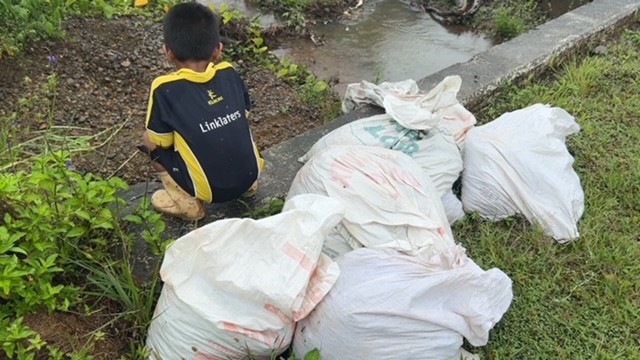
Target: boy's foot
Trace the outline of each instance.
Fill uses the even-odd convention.
[[[187,199],[177,202],[170,194],[167,190],[158,190],[151,196],[151,204],[159,212],[170,215],[189,221],[201,220],[205,215],[204,207],[200,201],[193,198]]]
[[[258,189],[258,180],[256,180],[252,185],[242,196],[244,198],[251,197],[253,196],[257,193]]]
[[[185,220],[192,221],[202,219],[205,215],[204,207],[201,201],[193,197],[181,188],[170,176],[167,172],[162,172],[157,174],[164,185],[164,190],[159,190],[154,193],[151,200],[152,205],[160,212],[181,218]]]

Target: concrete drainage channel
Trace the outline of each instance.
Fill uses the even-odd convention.
[[[495,46],[483,53],[477,55],[467,62],[453,65],[418,81],[419,88],[426,91],[432,88],[448,75],[459,75],[462,79],[462,86],[458,96],[459,101],[472,112],[486,102],[498,89],[504,83],[542,74],[552,61],[560,61],[576,54],[587,53],[600,44],[618,34],[629,24],[634,21],[640,10],[640,3],[636,0],[595,0],[546,23],[516,38]],[[292,181],[301,166],[297,161],[315,142],[330,131],[351,121],[382,112],[382,109],[369,108],[341,116],[319,128],[314,129],[262,152],[267,164],[261,179],[261,188],[253,206],[259,206],[266,198],[285,197]],[[232,211],[225,216],[237,216]],[[225,211],[220,209],[216,213],[222,215]]]

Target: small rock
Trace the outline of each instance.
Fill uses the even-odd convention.
[[[128,59],[124,61],[119,64],[124,67],[128,67],[132,64],[131,63]]]
[[[603,45],[599,45],[591,52],[596,55],[606,55],[608,51],[608,49],[607,47]]]

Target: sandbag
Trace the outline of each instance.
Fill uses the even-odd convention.
[[[373,104],[383,107],[386,113],[405,128],[416,130],[430,130],[436,128],[451,135],[458,146],[462,147],[466,132],[476,124],[476,117],[470,112],[456,99],[462,82],[460,76],[454,75],[445,77],[440,83],[426,93],[418,89],[417,85],[413,79],[395,83],[383,83],[378,85],[365,81],[348,85],[342,104],[342,109],[345,113],[353,110],[363,104]]]
[[[371,104],[383,107],[384,98],[388,96],[410,96],[419,94],[420,90],[415,80],[409,79],[396,82],[384,82],[378,85],[364,80],[358,83],[354,83],[348,84],[343,97],[342,106],[342,111],[346,113],[350,112],[360,107],[365,104]]]
[[[473,346],[487,345],[490,331],[507,310],[512,300],[511,280],[499,269],[484,271],[466,256],[463,247],[457,246],[424,261],[387,249],[358,249],[338,257],[336,261],[341,270],[340,277],[328,294],[309,315],[297,324],[292,347],[295,355],[301,358],[307,352],[315,348],[319,349],[321,360],[355,360],[368,359],[385,360],[408,359],[433,360],[460,360],[463,337]]]
[[[451,225],[465,217],[465,214],[462,203],[458,198],[453,192],[454,191],[450,190],[441,197],[441,199],[449,224]]]
[[[329,290],[338,277],[339,270],[335,263],[321,253],[323,241],[328,232],[342,219],[344,210],[338,201],[318,195],[309,194],[289,199],[281,213],[264,219],[227,219],[214,222],[197,229],[182,237],[167,249],[160,273],[164,286],[151,323],[146,344],[151,354],[150,359],[244,359],[249,352],[257,359],[270,359],[273,354],[278,354],[289,348],[295,322],[307,315]]]
[[[305,162],[319,152],[331,146],[342,145],[357,145],[376,146],[399,151],[412,157],[430,177],[436,187],[437,191],[441,196],[450,191],[454,182],[458,179],[463,168],[462,156],[451,135],[438,130],[425,131],[408,129],[402,126],[389,115],[382,114],[353,121],[329,132],[317,141],[306,154],[299,158],[299,162]]]
[[[301,168],[292,182],[287,199],[300,194],[313,193],[327,196],[340,202],[345,208],[345,216],[338,226],[330,233],[322,251],[332,257],[362,246],[391,248],[404,253],[427,258],[454,245],[452,233],[439,196],[432,181],[412,158],[400,152],[378,147],[350,145],[330,147],[320,152],[313,157]]]
[[[540,104],[536,104],[526,108],[506,113],[486,125],[479,126],[468,132],[463,154],[464,166],[462,181],[461,198],[465,211],[478,211],[483,217],[496,220],[522,213],[530,222],[540,224],[545,233],[562,243],[579,237],[577,223],[584,211],[584,195],[578,176],[572,167],[574,161],[565,144],[566,136],[576,133],[580,129],[573,116],[561,108]]]

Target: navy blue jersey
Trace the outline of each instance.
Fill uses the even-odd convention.
[[[156,78],[152,83],[147,114],[146,125],[151,141],[160,147],[174,149],[184,161],[193,184],[194,194],[197,198],[209,202],[220,202],[236,198],[251,186],[256,179],[263,164],[252,138],[247,116],[250,105],[250,99],[244,81],[227,61],[215,65],[211,63],[204,72],[198,72],[188,69],[181,69],[173,73]]]

